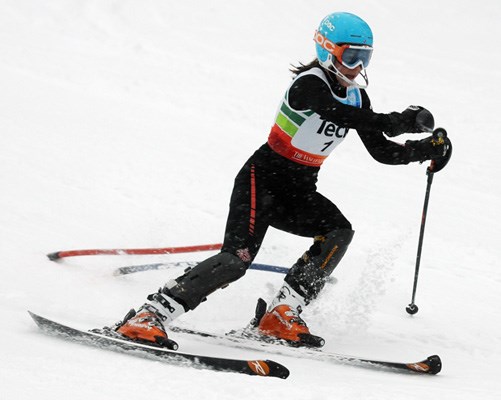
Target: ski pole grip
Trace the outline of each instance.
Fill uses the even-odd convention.
[[[443,128],[436,128],[432,134],[433,140],[439,141],[443,141],[447,147],[446,154],[442,157],[432,160],[429,167],[427,169],[427,174],[430,175],[434,173],[438,172],[444,168],[450,160],[452,152],[452,145],[450,140],[447,136],[447,131]]]
[[[434,130],[432,135],[435,140],[440,140],[441,138],[445,138],[447,137],[447,133],[445,129],[443,128],[438,128]]]

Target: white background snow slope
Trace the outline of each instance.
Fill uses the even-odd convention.
[[[2,0],[0,11],[0,266],[0,399],[281,399],[496,399],[500,395],[499,366],[501,352],[500,311],[500,204],[499,123],[501,4],[498,0],[345,1],[255,0],[172,1],[150,0]],[[269,357],[288,365],[292,375],[286,381],[178,367],[74,344],[43,335],[26,313],[27,309],[85,329],[114,322],[181,270],[148,272],[117,278],[111,274],[117,266],[171,260],[200,260],[212,253],[171,256],[78,257],[54,264],[44,254],[63,249],[179,246],[221,242],[233,179],[242,164],[266,139],[277,105],[291,78],[289,64],[314,58],[313,32],[324,15],[334,11],[352,11],[369,21],[375,36],[375,52],[369,71],[371,101],[376,112],[402,111],[410,104],[424,105],[434,113],[437,125],[447,128],[455,149],[449,166],[434,177],[416,302],[421,310],[412,318],[404,310],[411,296],[417,242],[426,181],[426,165],[384,166],[371,159],[354,130],[323,166],[318,189],[337,204],[352,223],[357,233],[343,262],[335,272],[337,279],[303,315],[312,331],[327,338],[327,350],[389,360],[415,361],[437,352],[445,367],[439,376],[415,376],[214,346],[192,339],[181,340],[182,351],[251,358]],[[214,294],[194,312],[181,316],[179,324],[220,332],[244,326],[252,316],[257,297],[271,298],[281,283],[280,275],[251,271],[243,279]],[[289,267],[311,243],[309,239],[296,237],[271,229],[256,261]]]

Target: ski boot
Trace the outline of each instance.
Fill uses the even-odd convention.
[[[115,331],[129,340],[145,344],[168,348],[171,350],[178,350],[178,344],[174,341],[169,339],[162,322],[161,318],[154,307],[149,304],[145,304],[136,312],[133,308],[128,312],[123,321],[117,324]]]
[[[251,321],[251,325],[257,328],[258,332],[263,336],[283,340],[288,344],[295,347],[321,347],[325,344],[325,340],[318,336],[312,335],[303,319],[299,315],[297,309],[293,308],[286,304],[279,304],[271,310],[267,312],[267,303],[262,299],[258,299],[255,318]]]

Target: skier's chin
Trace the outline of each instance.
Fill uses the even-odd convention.
[[[353,83],[350,83],[343,79],[339,77],[338,76],[338,81],[341,86],[347,88],[355,85],[355,80],[357,76],[345,75],[345,77]]]

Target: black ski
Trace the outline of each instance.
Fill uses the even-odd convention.
[[[435,375],[441,371],[442,363],[439,355],[433,355],[428,357],[422,361],[409,363],[377,360],[328,352],[322,350],[317,348],[295,347],[288,346],[285,342],[274,340],[272,342],[259,339],[256,335],[248,334],[243,335],[241,331],[233,331],[223,335],[205,332],[174,326],[169,326],[169,330],[174,332],[187,334],[210,339],[213,343],[246,349],[266,351],[266,352],[297,358],[307,358],[319,361],[331,361],[355,365],[382,367],[399,370],[403,370],[418,373]]]
[[[230,359],[200,355],[176,352],[165,348],[141,344],[92,332],[84,331],[66,326],[54,321],[45,318],[28,311],[30,315],[36,323],[44,332],[77,342],[115,351],[124,352],[138,356],[168,362],[172,364],[219,371],[240,373],[252,375],[283,378],[284,379],[288,377],[289,371],[286,367],[276,362],[269,360],[256,360]]]

